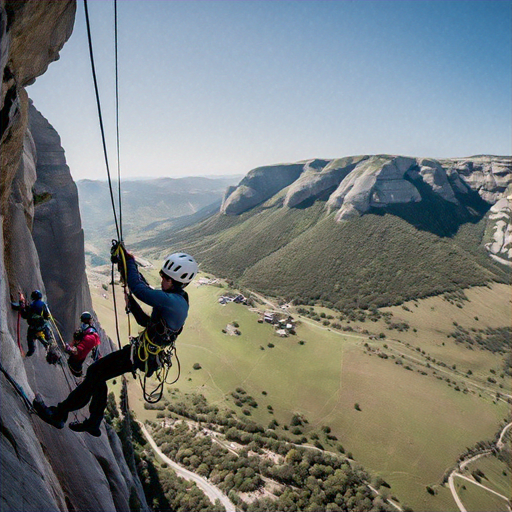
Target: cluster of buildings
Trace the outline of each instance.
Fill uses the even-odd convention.
[[[267,310],[262,314],[258,320],[259,323],[267,323],[272,324],[275,328],[277,335],[281,337],[287,337],[292,334],[295,334],[295,322],[292,316],[284,312],[283,313],[271,310]],[[217,303],[224,305],[230,302],[238,304],[248,305],[248,299],[242,294],[233,295],[228,294],[220,296]],[[285,307],[280,307],[286,311],[289,305]],[[229,331],[227,327],[225,331]],[[256,308],[254,311],[258,311]]]
[[[291,334],[295,334],[295,328],[294,319],[290,315],[286,316],[272,311],[266,311],[263,315],[263,317],[258,320],[261,323],[265,322],[274,325],[276,330],[276,334],[282,337],[286,337]]]
[[[247,305],[247,300],[241,293],[233,297],[229,296],[221,296],[218,300],[219,303],[223,305],[228,303],[229,302],[234,302],[234,303]]]

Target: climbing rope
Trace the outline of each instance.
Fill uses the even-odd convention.
[[[88,38],[89,52],[93,78],[98,113],[105,161],[109,185],[110,194],[114,217],[115,226],[118,239],[121,239],[121,233],[117,217],[113,191],[106,143],[105,132],[103,122],[101,106],[94,59],[92,40],[89,17],[88,10],[88,4],[87,0],[84,0],[85,15]]]
[[[87,0],[84,0],[84,4],[90,57],[98,113],[102,139],[106,169],[116,231],[118,240],[122,243],[123,239],[122,224],[121,174],[120,157],[119,112],[119,84],[118,61],[118,40],[117,7],[117,0],[114,0],[114,21],[115,43],[115,100],[116,122],[116,142],[118,185],[118,193],[119,223],[118,221],[113,190],[106,144],[105,132],[103,124],[100,98],[95,68],[93,47],[88,10]],[[119,349],[121,349],[117,303],[116,299],[115,290],[114,265],[112,264],[111,278],[116,332]],[[128,329],[131,333],[130,319],[128,315]],[[126,284],[124,281],[123,288],[126,294]]]
[[[118,67],[118,35],[117,12],[117,0],[114,0],[114,22],[115,44],[115,94],[116,128],[116,138],[117,160],[118,193],[119,221],[119,228],[120,232],[119,236],[119,240],[123,242],[122,219],[121,183],[120,149],[119,120],[119,90]]]
[[[155,389],[148,393],[147,388],[147,379],[146,372],[144,372],[144,378],[139,373],[139,380],[143,393],[143,397],[145,401],[151,404],[159,402],[163,395],[163,389],[165,384],[172,385],[178,381],[181,373],[181,368],[180,363],[174,343],[170,346],[170,350],[167,350],[163,358],[165,363],[157,369],[155,373],[155,377],[159,382]],[[167,380],[168,374],[172,365],[171,360],[173,355],[175,356],[178,367],[178,375],[173,381],[169,382]],[[146,367],[147,369],[147,362]]]
[[[21,344],[20,337],[20,326],[21,314],[21,310],[18,310],[17,319],[17,343],[22,357],[25,357],[25,354]]]
[[[66,365],[62,364],[62,359],[65,357],[60,346],[56,343],[59,354],[59,361],[62,368],[65,379],[71,392],[74,389],[71,380],[73,381],[75,385],[74,387],[77,387],[79,383],[77,379],[69,370]],[[53,316],[50,311],[50,320],[54,329],[57,333],[59,337],[60,341],[63,347],[65,343],[55,320]],[[73,414],[76,421],[78,421],[78,417],[76,411],[73,411]]]
[[[127,284],[126,286],[127,264],[124,250],[121,246],[123,242],[118,242],[113,239],[111,254],[116,258],[121,260],[122,265],[121,278],[124,292],[126,295]],[[115,315],[115,326],[119,349],[122,349],[121,345],[117,309],[117,303],[115,291],[115,287],[114,262],[111,263],[111,276],[112,292]],[[128,320],[128,328],[130,334],[131,332],[131,328],[129,314],[127,310]]]
[[[127,295],[127,285],[126,281],[127,271],[126,257],[123,244],[122,219],[121,178],[120,153],[119,118],[119,84],[118,61],[118,34],[117,11],[117,0],[114,0],[115,72],[115,99],[116,121],[116,139],[118,186],[119,223],[117,217],[107,152],[105,133],[102,119],[101,106],[94,62],[94,56],[87,1],[84,0],[85,14],[87,29],[90,57],[99,119],[107,174],[117,236],[117,240],[113,241],[111,254],[116,258],[112,258],[111,277],[112,290],[115,319],[115,327],[119,349],[121,349],[117,303],[115,288],[114,261],[119,261],[121,265],[121,279],[125,296]],[[140,359],[146,362],[146,370],[142,386],[145,399],[151,403],[160,400],[163,392],[163,386],[166,382],[172,356],[175,351],[174,343],[167,352],[162,352],[162,348],[155,345],[150,341],[146,331],[139,335],[139,350],[146,350],[145,359]],[[157,357],[161,357],[163,363],[156,372],[157,377],[160,382],[157,389],[148,394],[146,390],[146,375],[148,368],[147,360],[150,354]],[[131,327],[129,313],[127,308],[128,320],[128,331],[131,339]],[[180,365],[176,354],[178,365],[178,377],[171,384],[178,380],[180,372]]]

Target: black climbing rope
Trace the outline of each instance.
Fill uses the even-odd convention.
[[[118,35],[117,12],[117,0],[114,0],[114,21],[115,43],[115,90],[116,124],[116,138],[117,160],[118,193],[119,221],[120,236],[118,240],[123,241],[122,220],[122,211],[121,188],[121,177],[120,154],[119,116],[119,89],[118,66]]]
[[[88,38],[89,51],[94,85],[100,126],[102,139],[105,162],[109,184],[109,188],[117,236],[120,241],[121,239],[121,232],[118,221],[117,216],[112,185],[106,142],[105,133],[103,122],[102,113],[95,67],[91,33],[88,9],[88,4],[87,0],[84,0],[85,15]]]
[[[89,50],[98,113],[102,139],[106,169],[116,231],[118,240],[122,243],[123,239],[122,226],[121,174],[120,159],[119,113],[119,91],[118,68],[118,41],[117,18],[117,0],[114,0],[114,21],[115,43],[115,91],[116,129],[116,141],[118,184],[118,193],[119,223],[117,215],[107,152],[105,133],[103,123],[101,106],[95,68],[92,40],[88,10],[87,0],[84,1],[85,14],[88,38]],[[122,347],[120,337],[118,313],[115,291],[114,264],[112,264],[111,280],[115,320],[115,326],[118,345],[119,349]],[[122,283],[125,290],[126,290],[126,283]],[[128,316],[129,331],[130,329],[130,320]]]

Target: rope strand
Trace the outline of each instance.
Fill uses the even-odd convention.
[[[116,137],[117,159],[118,189],[119,224],[120,236],[119,241],[123,242],[122,219],[121,183],[120,149],[119,120],[119,90],[118,67],[118,35],[117,12],[117,0],[114,0],[114,21],[115,43],[115,94],[116,116]]]
[[[118,344],[119,349],[120,351],[122,347],[120,338],[119,323],[117,309],[117,304],[115,290],[115,282],[114,267],[114,263],[112,263],[111,270],[111,276],[112,292],[115,317],[115,326]]]
[[[117,1],[114,0],[115,53],[116,98],[116,143],[117,151],[118,185],[119,217],[119,223],[117,216],[107,151],[104,126],[103,124],[101,106],[95,68],[91,31],[88,10],[87,0],[84,0],[84,5],[90,57],[95,92],[103,146],[105,162],[106,167],[113,213],[117,236],[118,241],[123,241],[122,228],[121,184],[120,167],[120,154],[119,131],[119,104],[118,81],[117,20]],[[115,294],[114,269],[112,265],[112,289],[115,318],[116,332],[119,349],[121,349],[121,344],[120,337],[116,298]]]
[[[107,174],[112,205],[116,230],[118,239],[121,239],[121,233],[117,217],[111,178],[106,144],[105,133],[102,116],[100,100],[93,53],[92,40],[88,10],[87,0],[84,0],[85,15],[88,38],[89,52],[96,98],[100,126]]]

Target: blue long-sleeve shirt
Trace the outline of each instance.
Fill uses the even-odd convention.
[[[131,301],[130,306],[136,320],[141,326],[147,326],[150,322],[156,324],[159,320],[163,320],[168,328],[174,331],[179,331],[183,326],[187,317],[189,306],[184,291],[176,292],[167,292],[153,288],[147,284],[140,274],[134,259],[130,258],[127,261],[127,284],[131,292],[139,299],[143,302],[153,307],[151,315],[147,315],[134,300]]]
[[[41,298],[33,301],[28,305],[21,309],[21,316],[28,321],[27,322],[31,327],[36,328],[41,328],[47,325],[47,321],[50,316],[48,308],[45,302]]]

